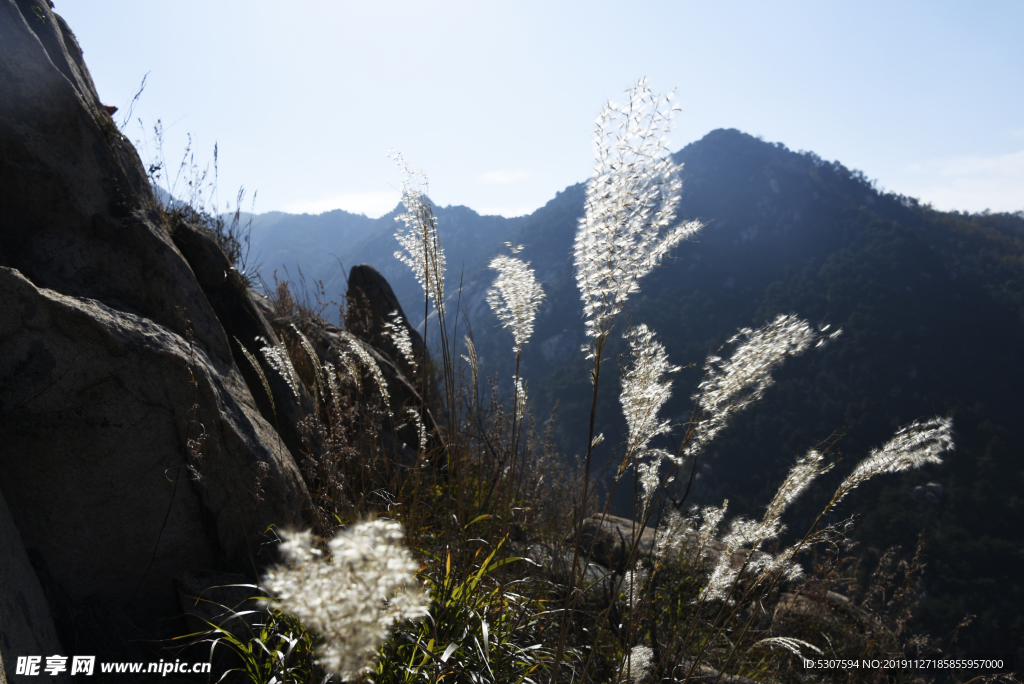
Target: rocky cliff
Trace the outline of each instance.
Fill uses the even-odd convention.
[[[0,0],[0,588],[0,683],[19,655],[89,655],[123,659],[131,653],[130,641],[182,633],[182,610],[173,581],[187,572],[234,572],[254,580],[268,557],[274,527],[301,525],[310,515],[311,499],[296,460],[301,444],[293,426],[310,408],[308,393],[289,390],[269,365],[263,369],[274,399],[244,355],[278,342],[273,328],[210,234],[199,227],[176,223],[172,231],[150,187],[138,155],[102,106],[72,31],[45,3]]]

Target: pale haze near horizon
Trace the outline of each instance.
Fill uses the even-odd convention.
[[[623,101],[625,90],[644,75],[656,94],[675,89],[679,111],[670,141],[674,151],[718,128],[733,128],[861,170],[882,189],[912,196],[943,210],[1024,211],[1024,40],[1024,3],[880,2],[847,3],[539,2],[502,3],[336,2],[57,0],[55,9],[75,32],[103,102],[120,108],[113,118],[120,125],[146,73],[146,86],[123,129],[147,164],[157,159],[152,126],[161,119],[165,130],[163,150],[171,185],[190,133],[196,163],[210,166],[215,142],[219,148],[217,209],[227,209],[240,186],[258,193],[254,210],[318,213],[338,208],[375,217],[393,209],[399,200],[402,176],[386,153],[393,149],[430,175],[430,197],[439,205],[465,205],[481,213],[513,216],[533,212],[567,186],[586,180],[593,168],[592,129],[605,100]]]

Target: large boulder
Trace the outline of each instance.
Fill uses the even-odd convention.
[[[18,657],[65,655],[59,641],[48,604],[2,494],[0,494],[0,587],[4,587],[0,594],[0,684],[14,681]],[[66,674],[50,677],[43,673],[32,680],[58,682],[70,681]]]
[[[292,455],[262,414],[236,365],[228,337],[196,275],[172,239],[137,154],[102,107],[71,30],[44,3],[0,0],[0,296],[0,490],[47,599],[65,649],[99,654],[118,650],[111,624],[129,625],[142,634],[176,632],[181,625],[169,620],[181,614],[172,578],[186,570],[239,571],[254,579],[267,554],[269,527],[301,523],[311,501]]]
[[[385,327],[385,323],[394,321],[408,334],[417,366],[423,365],[421,359],[424,352],[424,341],[419,332],[411,325],[389,283],[375,268],[367,264],[358,264],[352,268],[348,278],[346,328],[355,335],[383,353],[409,378],[414,378],[418,373],[401,353],[390,334]],[[429,352],[426,358],[429,366]]]
[[[413,384],[400,367],[386,352],[346,330],[317,319],[299,315],[274,320],[272,324],[279,337],[292,349],[301,349],[303,337],[310,344],[320,366],[329,364],[339,372],[351,373],[350,364],[361,379],[360,395],[365,403],[375,401],[374,395],[379,393],[373,373],[359,357],[356,348],[360,349],[379,370],[386,389],[386,415],[379,436],[389,443],[389,458],[400,465],[412,466],[418,462],[417,450],[421,435],[420,428],[411,416],[411,411],[421,416],[423,434],[431,441],[436,437],[437,425],[430,406],[422,409],[419,388]],[[313,385],[312,378],[307,378],[304,383]],[[403,316],[399,322],[407,324]],[[348,356],[349,364],[343,359]]]
[[[628,562],[633,540],[637,542],[637,551],[633,561],[651,555],[655,545],[655,533],[653,529],[645,527],[641,530],[629,519],[611,515],[593,515],[583,520],[581,527],[581,537],[580,552],[584,557],[588,556],[595,562],[619,572],[629,569]]]
[[[297,427],[302,420],[314,411],[312,399],[304,385],[291,386],[273,365],[265,350],[279,348],[280,342],[244,277],[234,268],[211,229],[182,220],[174,220],[171,226],[172,239],[187,261],[229,339],[232,356],[263,417],[276,429],[295,458],[306,448]]]
[[[624,572],[630,568],[630,553],[635,539],[636,553],[632,559],[634,564],[639,559],[652,557],[657,547],[657,533],[654,528],[644,527],[641,531],[633,520],[617,516],[596,514],[583,519],[581,527],[581,554],[590,554],[591,560],[619,572]],[[677,557],[681,555],[690,563],[706,562],[711,565],[716,564],[726,548],[724,543],[716,539],[711,540],[702,549],[696,531],[688,530],[684,535],[668,546],[668,557]],[[742,567],[747,561],[748,551],[741,549],[732,554],[729,561],[733,570]],[[766,557],[765,551],[757,551],[753,556],[758,559]],[[566,540],[574,538],[574,530]],[[696,554],[700,549],[700,557]]]

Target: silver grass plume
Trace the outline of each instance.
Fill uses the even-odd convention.
[[[762,645],[773,646],[780,646],[801,658],[805,657],[800,648],[802,646],[814,651],[820,655],[824,653],[821,649],[805,641],[791,637],[780,637],[771,637],[760,640],[754,643],[751,648]]]
[[[594,175],[587,183],[584,216],[580,221],[574,245],[574,262],[577,282],[583,301],[588,336],[601,339],[609,333],[612,323],[628,296],[639,290],[639,280],[656,266],[667,252],[682,240],[695,234],[703,226],[698,220],[672,226],[682,187],[677,175],[681,167],[671,160],[666,138],[676,108],[671,106],[672,93],[663,98],[654,97],[642,78],[629,92],[629,103],[623,108],[614,103],[607,103],[597,121],[594,139],[596,161]]]
[[[899,472],[920,467],[927,463],[942,464],[941,454],[954,448],[951,419],[937,417],[925,422],[916,421],[899,429],[893,438],[881,449],[873,449],[869,456],[861,462],[839,487],[833,499],[833,504],[837,503],[851,491],[865,481],[878,474]]]
[[[373,378],[381,394],[381,395],[390,414],[390,399],[386,381],[380,368],[373,357],[364,349],[357,338],[347,331],[342,331],[341,334],[348,343],[350,348],[355,355]]]
[[[325,382],[328,386],[332,404],[336,415],[340,415],[341,412],[340,397],[338,385],[338,374],[332,363],[328,362],[323,365]]]
[[[419,412],[415,407],[409,406],[406,409],[406,413],[410,418],[417,429],[419,444],[419,448],[421,452],[425,451],[427,446],[427,432]]]
[[[809,324],[792,315],[780,315],[772,322],[755,331],[744,327],[725,344],[738,344],[731,358],[724,360],[717,356],[710,356],[705,363],[705,378],[698,387],[699,393],[692,398],[697,402],[701,417],[694,430],[693,437],[683,456],[698,455],[725,426],[732,416],[761,399],[766,389],[774,383],[771,373],[786,357],[801,354],[815,341],[815,333]],[[825,337],[816,338],[820,341],[834,339],[842,332],[838,330]]]
[[[478,386],[478,360],[475,346],[472,339],[469,335],[465,335],[464,338],[468,355],[463,355],[460,357],[470,365],[472,376],[472,383],[473,401],[475,406]]]
[[[390,320],[383,322],[386,333],[395,345],[403,357],[408,363],[414,372],[416,371],[417,365],[408,329],[402,322],[399,312],[396,310],[390,314]]]
[[[299,399],[299,393],[298,389],[299,383],[298,378],[287,351],[276,345],[269,344],[263,337],[259,336],[255,338],[255,341],[264,345],[260,351],[271,367],[275,369],[284,379],[293,393],[296,399]]]
[[[391,154],[405,174],[402,189],[402,201],[407,211],[396,217],[396,221],[404,223],[405,227],[396,229],[395,237],[405,251],[395,251],[394,256],[412,269],[417,280],[432,301],[440,317],[444,317],[444,288],[445,256],[438,237],[437,220],[425,194],[430,182],[424,172],[407,164],[400,153]]]
[[[630,457],[638,460],[650,456],[650,461],[639,465],[641,483],[643,487],[645,506],[659,485],[658,468],[662,459],[669,456],[665,451],[648,447],[650,441],[655,437],[669,432],[671,428],[670,420],[660,421],[657,415],[671,395],[671,379],[663,378],[678,371],[680,367],[670,365],[663,345],[654,340],[654,333],[644,324],[628,330],[624,336],[630,347],[632,362],[621,377],[621,390],[620,400],[629,430],[626,450],[627,458],[617,474],[621,475]]]
[[[233,337],[235,341],[252,367],[258,375],[261,381],[271,405],[272,411],[276,418],[276,407],[274,401],[273,394],[270,388],[269,383],[265,375],[261,366],[255,357],[241,342],[237,337]],[[256,338],[258,342],[262,338]]]
[[[299,338],[300,344],[310,360],[313,369],[313,373],[315,381],[315,390],[317,394],[317,398],[326,402],[326,397],[323,388],[321,378],[321,365],[312,345],[306,336],[298,329],[296,325],[291,324],[291,328]]]
[[[648,578],[647,571],[638,564],[633,569],[624,573],[622,582],[621,593],[624,597],[626,607],[632,610],[638,607],[641,599],[644,584]]]
[[[723,518],[728,505],[727,498],[720,507],[705,507],[701,510],[694,507],[688,515],[684,516],[672,509],[659,526],[656,537],[656,558],[662,559],[680,552],[685,548],[692,549],[694,563],[707,556],[710,549],[710,543],[716,535],[718,526]],[[688,536],[692,534],[696,538],[696,547],[691,546]],[[703,523],[697,528],[697,519],[702,517]]]
[[[828,507],[833,506],[860,484],[878,474],[899,472],[920,467],[928,463],[942,464],[941,454],[954,448],[951,419],[935,418],[924,423],[916,421],[899,429],[893,439],[882,448],[873,450],[840,485]],[[808,455],[798,461],[766,511],[765,520],[772,518],[776,520],[797,495],[804,490],[813,478],[831,469],[831,465],[825,467],[823,457],[813,449]],[[792,561],[798,547],[789,547],[773,557],[767,556],[760,559],[758,570],[763,573],[781,572],[791,579],[802,574],[802,569]],[[832,532],[831,527],[814,534],[813,539],[828,538]]]
[[[722,540],[725,547],[705,589],[705,597],[709,599],[724,597],[735,580],[739,570],[731,567],[731,556],[738,551],[747,548],[750,553],[746,567],[750,573],[760,576],[782,572],[788,579],[794,579],[803,573],[802,567],[792,562],[798,547],[790,547],[774,556],[757,552],[763,543],[778,536],[783,528],[780,522],[782,514],[809,485],[815,478],[831,469],[832,465],[826,465],[822,454],[813,448],[804,456],[798,459],[768,506],[762,520],[757,522],[739,518],[733,521],[730,532]]]
[[[791,469],[786,479],[780,487],[772,501],[768,506],[765,515],[765,519],[778,520],[786,508],[808,487],[812,480],[819,475],[831,470],[832,465],[825,465],[824,456],[816,450],[812,449],[805,456],[801,457]]]
[[[681,515],[675,508],[671,508],[666,516],[662,518],[656,532],[656,538],[655,557],[659,560],[671,557],[679,553],[687,540],[687,536],[693,531],[692,524],[693,520],[688,516]]]
[[[418,620],[428,614],[428,596],[414,581],[419,566],[402,543],[404,536],[401,525],[396,522],[379,519],[355,524],[340,532],[329,543],[330,559],[314,546],[314,537],[309,531],[286,534],[280,550],[287,564],[271,568],[263,578],[263,585],[273,597],[266,604],[296,616],[306,627],[322,636],[325,642],[319,650],[319,662],[329,671],[348,681],[355,681],[370,670],[378,651],[390,634],[392,627],[403,620]]]
[[[543,290],[537,281],[533,270],[529,267],[529,263],[514,257],[499,255],[490,262],[489,268],[497,270],[499,274],[492,287],[487,293],[486,300],[501,322],[512,334],[514,339],[513,352],[518,355],[532,334],[537,309],[544,296]],[[515,254],[523,247],[505,243]]]
[[[648,452],[655,455],[650,462],[638,463],[637,467],[639,480],[643,490],[643,510],[645,514],[647,509],[654,494],[659,488],[661,481],[660,468],[662,456],[659,450]],[[674,478],[669,478],[670,483]]]
[[[722,539],[724,546],[702,592],[702,597],[706,600],[725,598],[731,588],[735,583],[742,568],[733,568],[731,556],[741,549],[747,549],[753,562],[748,561],[745,569],[758,573],[758,564],[764,556],[758,557],[757,553],[764,542],[777,536],[781,530],[776,520],[753,521],[740,517],[732,521],[729,531]]]
[[[622,681],[627,681],[637,683],[644,681],[648,676],[653,666],[653,649],[645,645],[639,645],[632,648],[625,664],[625,672],[626,678]]]
[[[698,531],[698,538],[697,557],[702,558],[706,556],[710,549],[710,544],[717,532],[718,527],[724,517],[726,511],[728,506],[728,499],[724,499],[721,507],[704,507],[702,511],[703,522]]]
[[[756,522],[740,518],[733,521],[730,531],[722,540],[725,547],[703,591],[705,599],[724,598],[736,580],[739,570],[731,567],[730,558],[737,551],[748,546],[751,553],[746,568],[753,574],[762,576],[779,573],[791,580],[802,575],[802,569],[793,559],[799,547],[790,547],[775,555],[755,554],[763,542],[778,536],[782,528],[779,521],[782,513],[813,479],[831,468],[825,465],[823,455],[812,449],[807,455],[798,460],[768,507],[762,521]],[[840,485],[829,505],[829,509],[863,482],[878,474],[900,472],[929,463],[942,463],[941,454],[953,448],[951,419],[935,418],[926,422],[917,421],[901,428],[883,448],[873,450]]]
[[[345,367],[350,377],[356,385],[357,391],[362,391],[361,375],[356,364],[349,354],[343,350],[339,350],[337,355],[339,360]]]
[[[804,456],[798,459],[768,506],[762,521],[756,522],[740,519],[734,521],[730,533],[723,538],[725,548],[708,583],[707,598],[721,598],[735,579],[737,571],[729,566],[731,556],[737,551],[748,546],[752,554],[746,568],[753,573],[761,575],[780,572],[792,580],[802,574],[802,568],[792,562],[797,548],[791,547],[774,556],[756,553],[763,543],[777,536],[783,530],[780,523],[781,515],[810,484],[815,478],[831,469],[824,461],[824,456],[814,448]]]
[[[525,415],[527,396],[527,384],[520,378],[516,378],[515,383],[515,403],[516,415],[521,417]]]

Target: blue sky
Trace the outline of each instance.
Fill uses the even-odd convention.
[[[339,207],[377,217],[397,204],[402,176],[386,153],[393,148],[429,174],[433,201],[511,216],[531,212],[568,185],[587,179],[592,167],[591,132],[600,108],[645,75],[655,93],[677,88],[674,150],[717,128],[734,128],[862,170],[882,188],[920,198],[940,209],[1011,211],[1024,210],[1024,39],[1024,2],[559,2],[270,2],[262,0],[56,0],[56,8],[77,35],[102,100],[119,107],[118,124],[147,72],[146,87],[125,130],[147,162],[156,156],[151,127],[159,118],[165,127],[164,154],[169,166],[177,166],[191,134],[197,162],[210,163],[215,141],[219,147],[219,195],[224,206],[241,185],[258,193],[255,209],[316,213]]]

